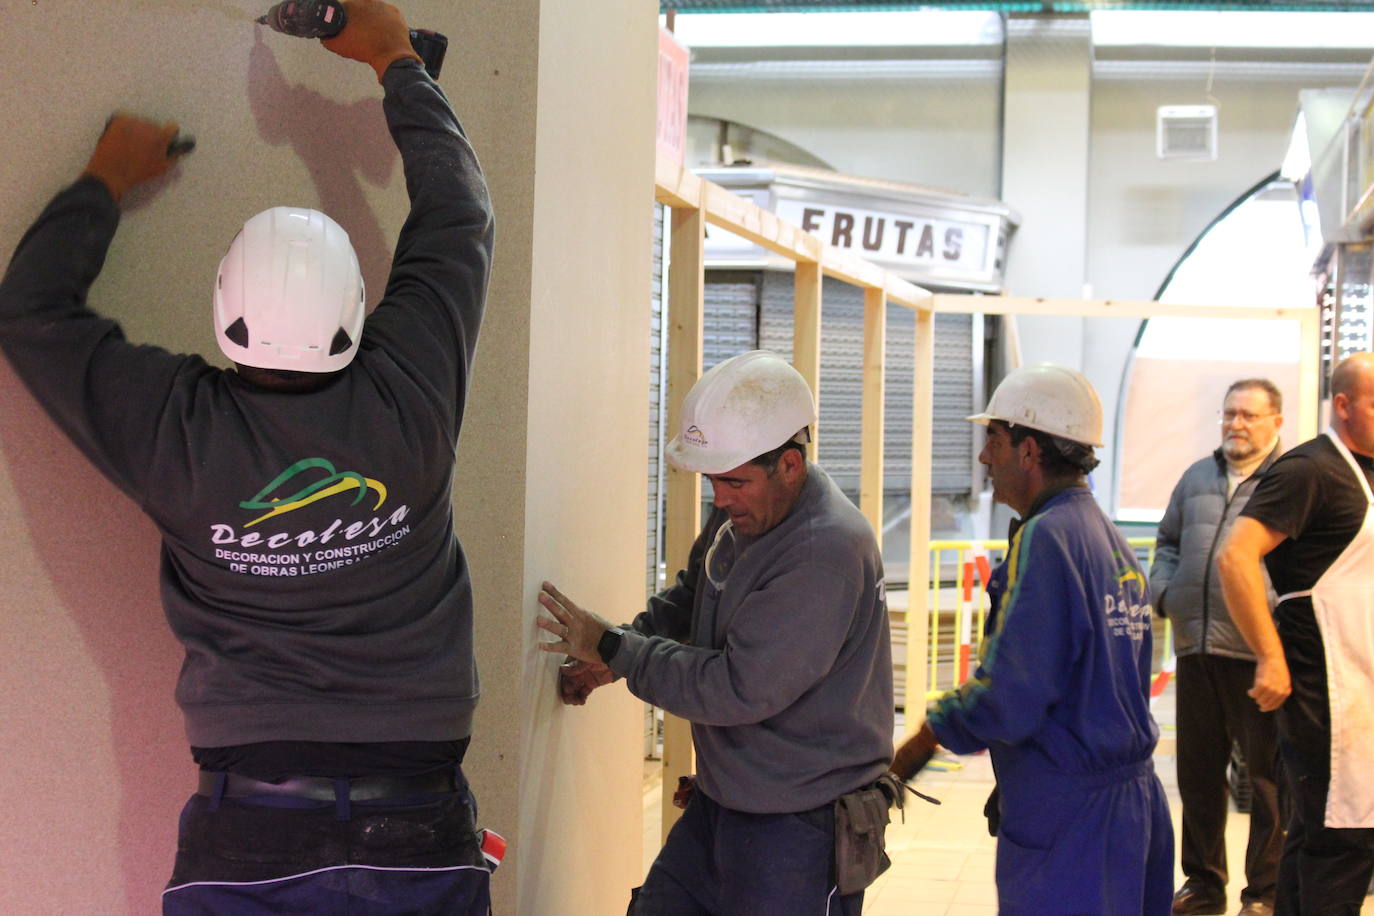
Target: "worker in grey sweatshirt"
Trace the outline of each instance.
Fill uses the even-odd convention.
[[[164,913],[354,912],[358,893],[394,912],[487,913],[489,874],[474,827],[471,796],[460,769],[477,699],[471,582],[449,509],[454,455],[484,303],[492,248],[492,215],[479,164],[444,94],[423,69],[397,8],[377,0],[348,0],[348,26],[325,47],[371,66],[386,93],[382,108],[403,162],[411,207],[380,302],[370,316],[356,257],[343,228],[321,212],[279,206],[249,219],[221,262],[213,295],[218,344],[237,369],[221,370],[196,357],[127,342],[118,324],[93,312],[86,300],[114,237],[125,192],[171,169],[177,128],[123,115],[111,119],[82,177],[54,198],[21,240],[0,286],[0,346],[36,399],[97,467],[149,514],[162,535],[161,589],[165,614],[186,655],[175,690],[201,780],[182,815],[175,869],[163,898]]]
[[[632,694],[691,722],[699,772],[691,798],[636,895],[633,914],[859,914],[864,893],[836,890],[834,801],[875,782],[891,760],[894,715],[890,647],[880,550],[868,521],[804,451],[816,413],[812,393],[797,371],[775,354],[755,350],[723,362],[700,377],[685,399],[680,434],[666,447],[669,461],[710,479],[715,505],[674,585],[653,597],[632,624],[614,627],[546,583],[539,600],[550,615],[538,624],[559,638],[541,646],[575,660],[561,670],[563,701],[580,705],[595,687],[622,676]]]

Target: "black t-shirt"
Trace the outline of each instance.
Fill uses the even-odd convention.
[[[1328,436],[1323,435],[1298,446],[1278,459],[1258,484],[1242,514],[1288,536],[1266,556],[1266,566],[1277,595],[1310,589],[1346,548],[1362,526],[1369,502],[1349,465]],[[1355,453],[1355,460],[1374,485],[1374,459]],[[1284,604],[1280,606],[1279,617],[1284,618]]]

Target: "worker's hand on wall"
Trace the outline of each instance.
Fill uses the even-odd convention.
[[[179,132],[175,122],[159,123],[120,111],[110,118],[83,173],[104,182],[117,203],[133,187],[161,176],[173,166],[181,154],[168,152]]]
[[[397,60],[408,58],[423,62],[412,46],[408,28],[398,8],[381,0],[345,0],[346,25],[337,36],[321,41],[326,48],[341,56],[368,64],[374,69],[380,82],[388,67]]]
[[[559,697],[565,705],[585,705],[588,696],[596,688],[610,683],[615,679],[615,675],[607,665],[599,662],[588,662],[575,659],[570,659],[559,668]]]
[[[1285,659],[1281,654],[1270,657],[1257,657],[1255,677],[1252,688],[1247,693],[1257,704],[1261,712],[1269,712],[1279,708],[1291,693],[1291,678]]]
[[[540,604],[553,616],[537,618],[537,626],[560,638],[557,642],[540,642],[540,648],[546,651],[562,653],[581,661],[600,664],[602,660],[597,650],[600,639],[612,625],[594,613],[581,608],[569,599],[550,583],[544,582],[539,597]]]

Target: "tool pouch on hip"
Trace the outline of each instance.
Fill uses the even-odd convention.
[[[835,879],[839,895],[848,895],[864,890],[889,867],[890,861],[885,851],[885,835],[892,798],[878,782],[840,797],[834,803],[835,842]]]

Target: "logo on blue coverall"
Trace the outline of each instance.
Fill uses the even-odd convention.
[[[1118,587],[1116,594],[1104,595],[1104,612],[1112,635],[1130,638],[1134,643],[1142,640],[1149,631],[1151,607],[1145,600],[1146,582],[1138,567],[1119,552],[1114,552],[1113,556],[1117,566],[1116,583]]]

